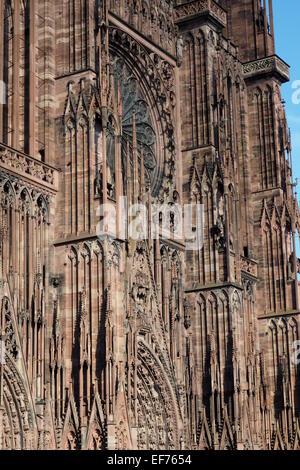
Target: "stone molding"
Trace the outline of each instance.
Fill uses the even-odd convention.
[[[11,171],[21,177],[29,178],[31,182],[35,182],[50,190],[56,192],[58,188],[58,170],[51,166],[21,152],[0,143],[0,168],[9,171]]]
[[[207,15],[211,16],[215,20],[223,27],[225,27],[227,23],[227,16],[225,10],[213,0],[194,0],[194,1],[182,4],[177,6],[174,11],[174,18],[177,23],[183,22],[200,16]]]
[[[243,64],[243,73],[245,79],[253,78],[259,75],[271,74],[277,76],[282,83],[289,81],[290,77],[289,70],[289,66],[281,59],[276,55],[250,62]]]
[[[257,263],[253,260],[243,257],[241,257],[241,270],[246,273],[256,278],[258,277],[258,267]]]

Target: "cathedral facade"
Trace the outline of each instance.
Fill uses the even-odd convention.
[[[0,120],[0,449],[178,450],[183,449],[300,449],[300,370],[294,348],[299,340],[300,314],[296,236],[299,225],[299,213],[292,176],[291,143],[280,86],[289,80],[289,66],[275,54],[272,0],[0,0],[0,78],[2,86]],[[202,236],[191,249],[190,240],[199,229],[196,215],[188,227],[177,213],[184,207],[202,207]],[[138,205],[145,207],[144,236],[132,237],[120,221],[132,224],[136,217],[131,208]],[[158,208],[156,225],[152,224],[155,208],[168,207],[169,234],[162,230],[163,215]],[[111,229],[110,211],[115,212],[115,234]],[[185,228],[179,238],[175,233],[182,224]]]

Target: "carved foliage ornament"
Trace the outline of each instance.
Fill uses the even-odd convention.
[[[0,163],[2,163],[7,167],[11,167],[11,168],[20,172],[28,174],[43,182],[47,183],[50,185],[54,185],[55,174],[55,170],[47,165],[26,155],[10,149],[1,144],[0,145]]]
[[[139,342],[138,365],[138,381],[137,385],[138,395],[138,449],[174,449],[178,448],[178,428],[176,406],[166,375],[163,371],[162,367],[149,349],[143,342]]]
[[[3,387],[4,408],[2,412],[2,425],[0,428],[0,439],[1,449],[5,449],[9,450],[14,449],[18,450],[27,449],[33,449],[37,447],[37,437],[33,430],[32,410],[30,408],[24,384],[10,356],[8,356],[5,363],[3,376],[4,380]]]
[[[16,342],[16,338],[10,309],[9,301],[7,298],[3,298],[2,303],[1,314],[2,324],[4,324],[4,329],[2,329],[0,338],[5,344],[6,354],[10,354],[12,358],[16,359],[18,354],[18,350]]]

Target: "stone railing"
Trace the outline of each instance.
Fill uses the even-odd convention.
[[[183,22],[197,17],[206,15],[211,17],[212,19],[216,21],[223,27],[225,27],[227,23],[227,16],[226,12],[218,3],[213,0],[195,0],[193,1],[184,3],[177,6],[174,10],[174,18],[176,22]]]
[[[258,267],[257,263],[253,260],[249,259],[250,258],[241,257],[241,270],[246,273],[251,275],[252,276],[257,278],[258,274]]]
[[[35,183],[43,186],[53,191],[56,191],[58,186],[58,171],[53,167],[45,163],[12,148],[0,143],[0,170],[2,169],[12,173],[16,176],[22,177]]]
[[[243,64],[243,74],[246,79],[255,77],[259,75],[271,74],[277,76],[282,83],[289,81],[289,66],[281,59],[275,55],[269,57],[250,62]]]

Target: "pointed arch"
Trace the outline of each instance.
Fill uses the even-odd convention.
[[[32,215],[33,207],[33,203],[32,198],[29,191],[25,185],[22,189],[21,187],[19,198],[19,207],[21,211],[28,214],[28,215]]]
[[[100,398],[97,392],[91,410],[88,428],[86,438],[86,448],[89,450],[105,450],[107,446],[107,439],[105,425],[105,419]]]
[[[45,223],[49,223],[50,219],[50,209],[49,202],[48,202],[43,194],[39,194],[36,200],[36,212],[39,219],[41,221]]]
[[[5,179],[1,185],[1,202],[4,207],[14,207],[16,203],[17,196],[13,185],[10,179]]]
[[[0,371],[2,386],[0,392],[0,402],[4,405],[2,411],[2,424],[0,429],[2,449],[11,450],[28,450],[37,448],[37,435],[36,418],[34,410],[32,397],[30,391],[26,367],[25,366],[15,314],[11,300],[9,296],[4,295],[1,301],[0,324],[3,328],[2,335]]]
[[[235,450],[236,446],[233,431],[226,412],[225,413],[223,427],[220,440],[219,449],[222,450]]]
[[[70,393],[69,398],[67,405],[66,413],[63,428],[60,448],[63,450],[79,450],[80,448],[79,424],[79,420],[77,412],[76,407],[72,393]]]
[[[210,428],[207,421],[206,414],[207,413],[203,412],[203,418],[199,423],[199,428],[198,432],[199,436],[197,440],[199,450],[213,450],[214,446]]]
[[[281,433],[277,427],[277,429],[273,437],[272,450],[277,450],[281,451],[286,450],[286,447],[282,436]]]
[[[179,448],[180,416],[177,402],[173,388],[167,376],[163,366],[156,355],[142,339],[138,344],[138,378],[137,387],[138,393],[137,397],[138,407],[138,449],[174,449]]]

